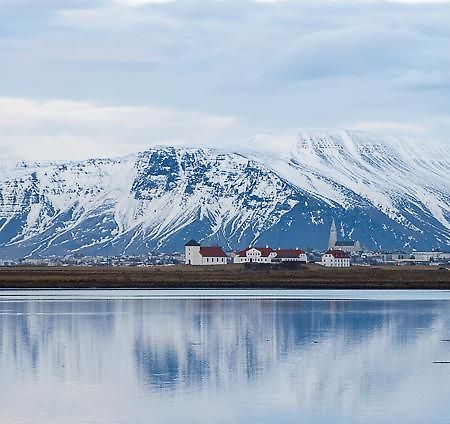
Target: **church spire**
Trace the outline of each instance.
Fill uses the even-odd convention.
[[[330,249],[334,248],[336,244],[337,240],[337,235],[336,226],[334,218],[333,218],[330,230],[329,240],[328,247]]]

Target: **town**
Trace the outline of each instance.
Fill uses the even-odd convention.
[[[67,266],[72,267],[136,267],[167,266],[184,264],[188,266],[210,266],[236,264],[243,264],[247,266],[270,265],[300,266],[304,264],[316,264],[324,267],[347,268],[353,266],[412,266],[417,265],[442,267],[450,270],[450,252],[437,250],[429,251],[370,251],[363,249],[358,240],[338,240],[336,226],[333,220],[330,230],[328,246],[326,250],[302,249],[298,247],[284,248],[273,248],[269,246],[250,246],[244,249],[235,251],[227,251],[219,246],[203,246],[193,239],[186,243],[184,252],[150,252],[144,255],[86,256],[79,253],[66,255],[62,257],[34,258],[23,258],[15,260],[0,260],[0,266],[61,267]]]
[[[226,253],[220,246],[202,246],[195,239],[186,243],[184,263],[191,266],[222,265],[230,263],[239,264],[282,264],[287,262],[300,264],[315,263],[325,267],[346,268],[351,266],[390,265],[425,265],[446,267],[450,265],[450,252],[433,251],[429,252],[421,252],[415,251],[408,253],[403,251],[387,252],[372,252],[364,251],[358,240],[338,240],[335,220],[333,219],[330,230],[328,248],[325,252],[315,250],[305,251],[298,248],[280,248],[274,249],[268,246],[260,247],[249,247],[241,251]]]

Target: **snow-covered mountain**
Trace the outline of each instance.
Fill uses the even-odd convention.
[[[335,219],[341,236],[357,239],[368,248],[412,248],[425,249],[450,247],[450,147],[444,144],[403,140],[359,132],[309,132],[282,139],[269,135],[259,136],[246,141],[238,153],[204,149],[156,147],[144,152],[117,159],[97,159],[80,162],[16,163],[2,163],[0,167],[0,257],[9,257],[61,255],[73,252],[88,254],[135,254],[155,250],[164,251],[181,250],[187,239],[195,238],[205,243],[218,243],[230,249],[257,243],[278,246],[326,247],[331,219]]]

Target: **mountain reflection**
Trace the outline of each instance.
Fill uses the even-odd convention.
[[[413,343],[424,329],[430,328],[437,317],[435,307],[431,304],[418,306],[413,303],[407,305],[403,302],[360,302],[290,301],[192,300],[188,301],[168,301],[162,304],[146,304],[135,340],[134,349],[138,376],[147,384],[163,389],[177,390],[184,386],[191,388],[212,383],[222,386],[236,382],[247,383],[281,363],[291,359],[308,360],[311,355],[320,353],[320,346],[333,346],[336,352],[349,352],[371,342],[376,337],[380,346],[388,343],[392,346]]]
[[[30,384],[43,395],[69,389],[73,402],[86,405],[89,390],[103,390],[106,398],[122,393],[130,404],[130,412],[134,401],[143,407],[142,399],[155,401],[171,397],[181,402],[194,395],[238,406],[240,396],[266,409],[265,401],[274,411],[282,407],[281,416],[289,411],[302,411],[304,417],[312,413],[313,405],[321,404],[321,414],[333,411],[335,423],[341,417],[357,414],[374,416],[388,404],[394,411],[405,397],[414,405],[411,410],[404,409],[402,413],[407,414],[427,402],[439,410],[446,404],[439,398],[450,393],[450,386],[437,373],[431,361],[450,358],[450,349],[439,340],[448,338],[448,301],[361,301],[203,300],[197,299],[185,300],[115,299],[117,300],[30,301],[12,300],[0,302],[0,390],[18,392]],[[4,422],[11,410],[7,396],[0,400],[0,421]],[[440,394],[433,400],[423,397],[423,392]],[[421,381],[421,390],[415,390],[417,381]]]

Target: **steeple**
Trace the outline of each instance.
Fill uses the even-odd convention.
[[[334,248],[337,241],[337,235],[336,226],[334,218],[333,218],[330,230],[329,240],[328,247],[330,249]]]

